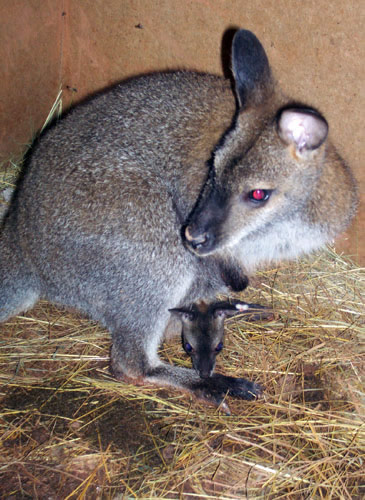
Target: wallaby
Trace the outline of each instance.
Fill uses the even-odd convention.
[[[237,300],[230,301],[225,301],[215,302],[208,304],[202,301],[192,304],[188,307],[170,309],[170,312],[180,318],[182,324],[181,337],[183,349],[191,357],[193,367],[197,372],[201,378],[206,378],[211,377],[214,371],[216,362],[216,356],[223,350],[224,326],[224,320],[228,317],[232,317],[238,315],[245,315],[247,321],[255,321],[265,319],[271,319],[274,314],[264,307],[258,304],[251,304]]]
[[[242,290],[247,286],[248,276],[259,265],[308,252],[329,241],[347,226],[355,210],[357,197],[353,177],[327,138],[328,124],[318,112],[288,99],[276,87],[264,49],[253,33],[242,29],[233,37],[232,58],[235,94],[230,82],[219,76],[194,72],[169,72],[146,75],[123,82],[73,109],[40,137],[30,152],[25,170],[3,225],[0,242],[0,321],[31,307],[41,298],[80,309],[107,327],[112,335],[111,368],[116,377],[179,388],[216,405],[222,404],[227,394],[250,400],[260,394],[260,386],[252,382],[215,373],[203,380],[195,370],[163,363],[157,353],[172,309],[200,300],[214,300],[217,293]]]

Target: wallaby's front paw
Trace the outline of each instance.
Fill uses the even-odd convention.
[[[249,400],[257,399],[261,396],[263,389],[259,384],[250,381],[243,378],[237,378],[226,376],[219,374],[215,374],[211,377],[200,381],[194,384],[193,391],[197,398],[218,406],[222,405],[222,409],[228,414],[230,414],[228,406],[224,401],[225,397],[228,395],[242,399]]]
[[[239,292],[245,290],[249,283],[248,277],[242,273],[241,268],[223,266],[222,264],[221,269],[221,275],[224,282],[231,290],[235,292]]]

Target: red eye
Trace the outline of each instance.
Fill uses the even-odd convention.
[[[264,202],[268,200],[272,192],[272,190],[258,189],[256,189],[250,192],[249,191],[248,197],[251,201],[259,203]]]
[[[265,199],[266,194],[265,190],[257,189],[253,191],[252,192],[252,198],[258,201]]]

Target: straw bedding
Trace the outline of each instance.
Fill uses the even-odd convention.
[[[269,322],[248,323],[238,317],[227,320],[225,347],[218,359],[217,370],[234,376],[242,376],[261,382],[265,387],[265,397],[255,403],[229,399],[232,416],[226,416],[218,410],[204,405],[177,391],[124,384],[113,379],[108,372],[110,341],[108,332],[78,313],[41,302],[33,309],[0,325],[0,498],[105,499],[139,498],[234,499],[250,498],[281,499],[359,499],[365,496],[364,477],[365,443],[363,366],[364,314],[363,306],[364,274],[351,261],[328,249],[306,260],[260,273],[240,299],[272,306],[276,318]],[[171,363],[189,366],[191,361],[184,356],[179,340],[162,346],[161,355]]]

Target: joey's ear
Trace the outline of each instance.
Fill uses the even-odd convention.
[[[182,322],[191,322],[195,320],[196,315],[194,312],[189,309],[183,308],[171,308],[173,309],[169,309],[169,312],[177,316],[181,319]]]
[[[273,80],[268,60],[265,51],[260,42],[254,34],[247,30],[239,30],[234,37],[232,47],[232,62],[233,74],[235,79],[236,91],[240,106],[244,107],[249,104],[258,104],[264,100],[273,89]]]
[[[298,153],[304,154],[319,148],[326,138],[328,134],[328,125],[325,119],[319,113],[312,109],[308,108],[289,108],[282,111],[279,116],[277,122],[277,128],[280,138],[288,145],[293,144]]]
[[[242,311],[237,309],[236,304],[232,304],[228,302],[223,302],[219,303],[219,302],[215,304],[214,303],[214,307],[213,314],[215,318],[220,318],[225,319],[226,317],[230,317],[242,313]]]
[[[246,321],[251,321],[270,320],[274,319],[274,313],[271,309],[266,307],[259,304],[251,303],[246,303],[235,299],[234,304],[237,311],[236,314],[242,314]]]

